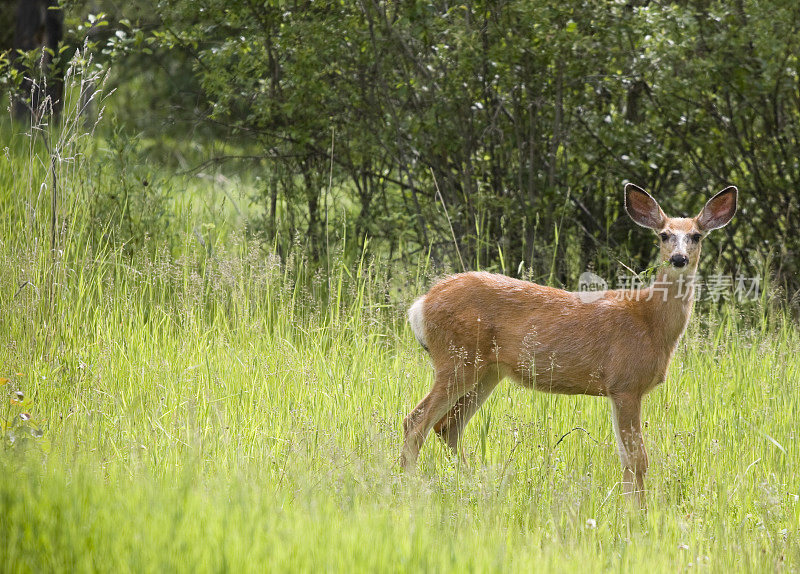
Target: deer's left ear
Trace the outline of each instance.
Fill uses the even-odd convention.
[[[735,186],[729,186],[718,193],[708,201],[701,212],[696,216],[695,220],[699,228],[704,232],[706,232],[723,227],[733,218],[737,208],[737,201],[738,191]]]

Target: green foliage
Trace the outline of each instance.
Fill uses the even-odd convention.
[[[711,246],[722,269],[756,275],[764,258],[774,256],[780,282],[792,293],[798,288],[797,241],[792,225],[800,207],[794,193],[800,178],[800,106],[796,96],[800,10],[796,2],[588,2],[584,0],[445,3],[437,1],[284,3],[216,0],[163,2],[135,0],[122,6],[106,1],[71,0],[64,3],[68,30],[63,60],[84,45],[98,66],[116,62],[108,87],[117,90],[112,109],[128,131],[143,134],[141,150],[183,170],[213,164],[230,173],[254,173],[261,181],[251,195],[250,226],[280,243],[297,235],[318,265],[330,243],[349,236],[354,258],[367,240],[406,265],[427,251],[438,264],[487,268],[570,286],[587,266],[608,277],[617,273],[618,260],[644,265],[651,251],[648,239],[628,226],[621,209],[621,183],[629,179],[652,190],[672,214],[696,213],[710,193],[732,182],[741,188],[741,211],[727,234],[713,237]],[[7,89],[22,82],[7,55],[0,68]]]
[[[95,244],[109,243],[115,245],[124,245],[131,250],[143,249],[147,243],[153,249],[165,248],[175,244],[179,233],[175,228],[176,219],[181,218],[179,196],[173,187],[173,182],[162,176],[160,172],[152,168],[138,150],[138,138],[115,126],[98,148],[92,161],[87,202],[89,225],[93,233]]]
[[[714,245],[724,267],[753,272],[760,257],[775,249],[785,271],[781,279],[794,286],[794,239],[787,227],[799,208],[792,190],[797,187],[799,144],[793,130],[800,117],[795,95],[799,10],[795,2],[690,3],[492,2],[445,3],[432,1],[298,4],[214,1],[162,3],[157,10],[164,25],[152,34],[163,48],[189,54],[207,104],[208,121],[252,142],[271,182],[263,191],[264,227],[274,236],[304,227],[311,252],[319,253],[327,233],[325,212],[346,209],[356,238],[370,237],[400,257],[432,247],[436,259],[454,253],[450,223],[468,266],[527,270],[528,274],[568,284],[589,262],[612,274],[626,244],[642,264],[650,250],[647,240],[629,236],[629,227],[619,223],[622,180],[634,180],[654,191],[670,208],[698,210],[709,193],[733,182],[742,189],[743,208],[731,235]],[[557,250],[557,269],[551,269],[549,255]]]

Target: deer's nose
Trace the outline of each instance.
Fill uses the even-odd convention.
[[[684,255],[680,254],[676,254],[671,257],[670,261],[672,265],[679,268],[685,266],[688,262],[688,257]]]

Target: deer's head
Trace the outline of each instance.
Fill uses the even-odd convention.
[[[667,216],[653,197],[644,190],[629,182],[625,187],[625,209],[634,222],[641,226],[651,229],[657,234],[660,244],[660,263],[668,262],[671,274],[694,273],[698,264],[702,240],[713,230],[725,226],[736,213],[738,189],[734,186],[729,186],[712,197],[697,216],[690,218],[675,218]]]

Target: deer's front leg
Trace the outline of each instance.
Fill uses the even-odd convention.
[[[634,395],[619,395],[611,397],[613,408],[613,422],[619,454],[623,468],[623,491],[627,497],[633,498],[643,507],[645,506],[644,485],[644,476],[647,470],[648,462],[641,429],[641,397]]]

